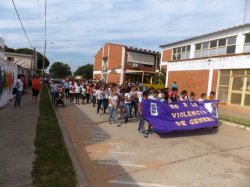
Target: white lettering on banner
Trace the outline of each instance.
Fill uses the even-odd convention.
[[[155,103],[150,103],[150,111],[152,116],[158,116],[157,104]]]

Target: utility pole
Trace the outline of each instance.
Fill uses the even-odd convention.
[[[247,23],[246,22],[247,10],[248,0],[245,0],[244,14],[243,20],[243,24]]]
[[[33,59],[31,65],[31,74],[32,76],[35,75],[35,71],[37,68],[37,55],[36,48],[34,48],[33,51]]]
[[[45,58],[46,50],[47,40],[45,40],[44,52],[43,57],[43,62],[42,66],[43,64],[42,69],[42,77],[44,77],[44,72],[45,62]]]

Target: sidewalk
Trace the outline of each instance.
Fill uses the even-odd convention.
[[[32,186],[32,179],[31,175],[33,164],[35,157],[34,148],[34,143],[38,113],[38,103],[32,105],[31,98],[31,91],[29,88],[26,93],[22,96],[21,104],[22,108],[14,108],[14,100],[9,102],[4,108],[0,109],[0,169],[0,186],[9,187],[17,187]]]
[[[221,115],[229,116],[234,117],[246,119],[250,120],[250,108],[237,106],[227,105],[219,105],[219,111]]]

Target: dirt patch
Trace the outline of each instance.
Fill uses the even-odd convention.
[[[162,161],[158,161],[156,160],[152,161],[140,160],[140,163],[147,166],[146,167],[146,168],[151,169],[159,169],[163,164],[164,166],[164,162]]]

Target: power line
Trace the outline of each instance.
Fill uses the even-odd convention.
[[[246,21],[247,10],[248,0],[245,0],[244,12],[243,23],[244,25]]]
[[[14,0],[12,0],[13,5],[15,9],[17,15],[21,25],[27,39],[32,49],[33,49],[33,47],[29,39],[27,34],[23,25],[20,17],[17,9],[15,5]]]

